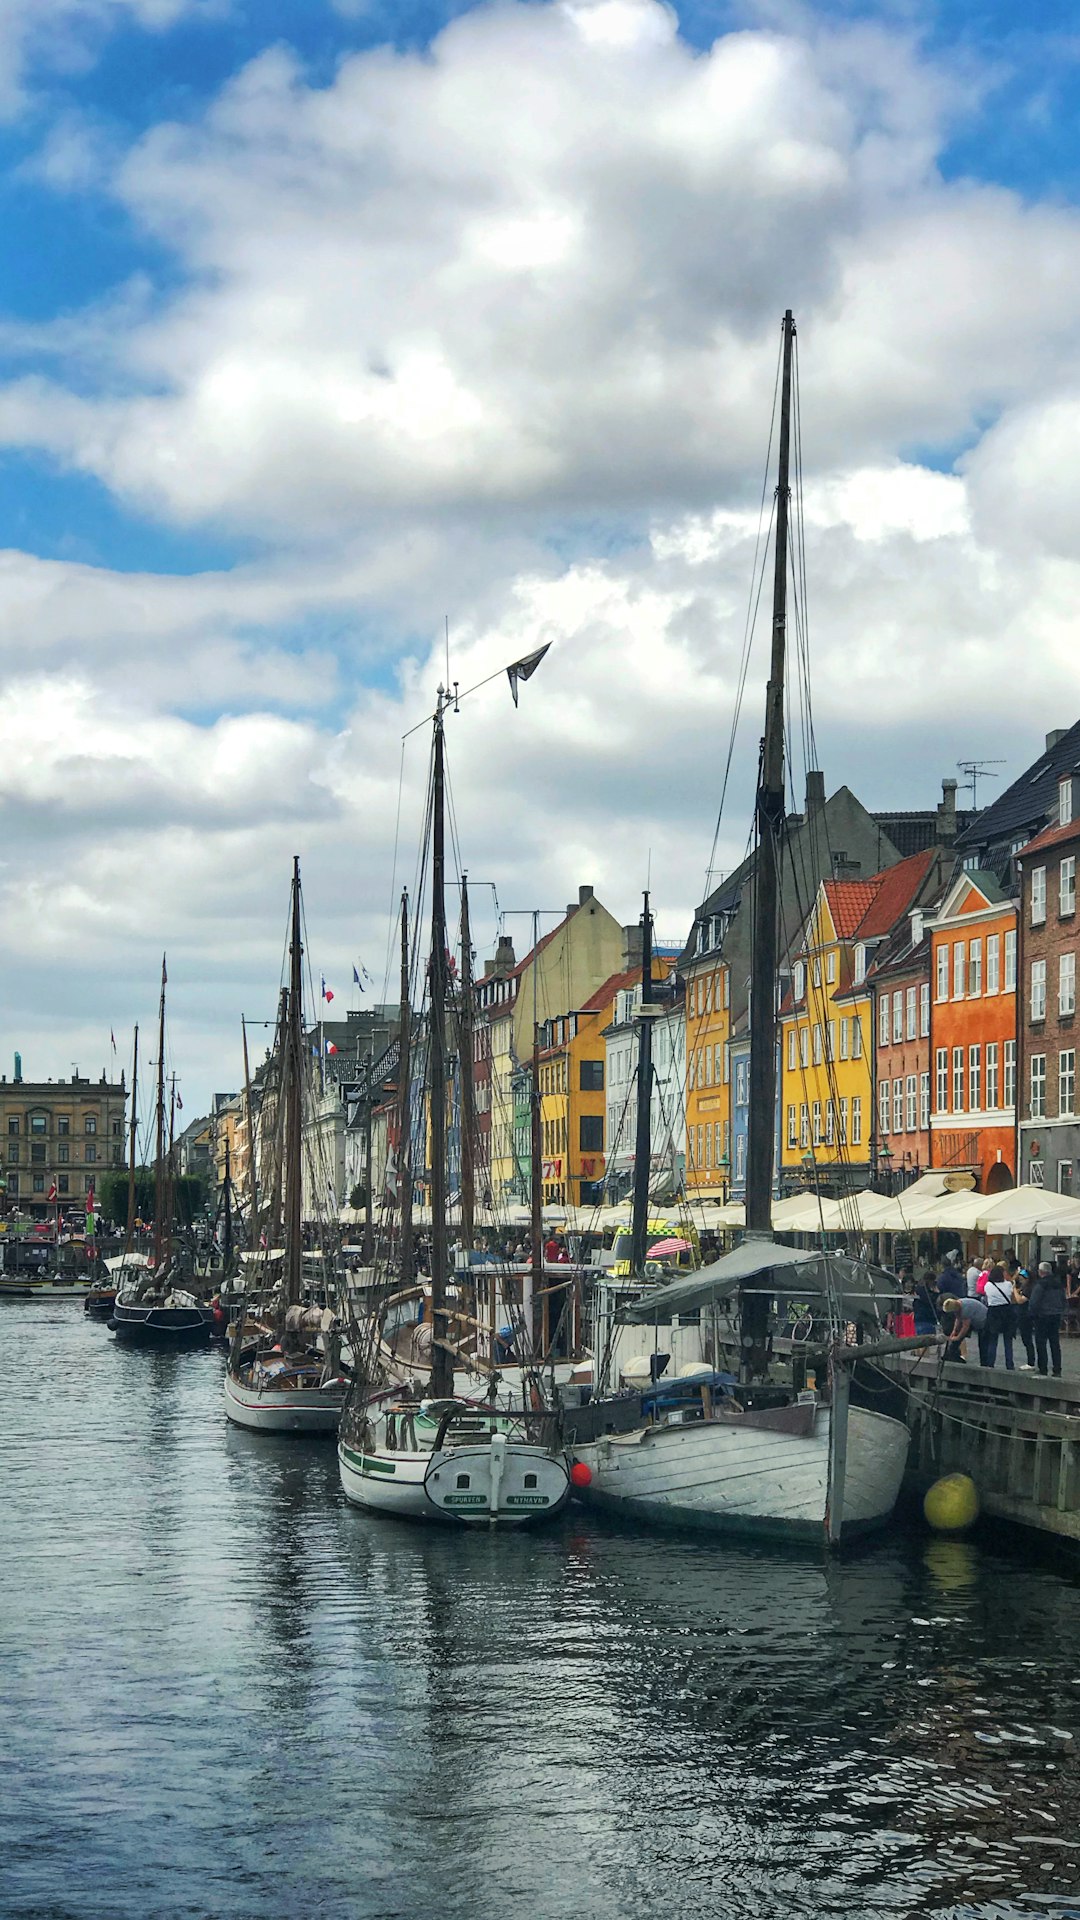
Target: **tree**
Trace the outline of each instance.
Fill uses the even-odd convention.
[[[358,1181],[352,1188],[349,1198],[349,1204],[351,1208],[358,1210],[366,1206],[367,1194],[366,1186]]]
[[[128,1174],[113,1170],[102,1178],[98,1194],[99,1208],[104,1217],[118,1227],[127,1227]],[[208,1187],[204,1176],[178,1176],[173,1187],[176,1221],[187,1227],[207,1203]],[[135,1215],[146,1222],[153,1218],[155,1201],[155,1177],[153,1168],[142,1166],[135,1169]]]

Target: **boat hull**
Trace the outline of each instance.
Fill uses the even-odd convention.
[[[225,1407],[228,1418],[237,1425],[251,1431],[312,1436],[336,1434],[346,1394],[346,1387],[258,1388],[237,1379],[231,1372],[226,1372],[224,1384]]]
[[[590,1469],[589,1485],[573,1489],[582,1502],[652,1524],[817,1543],[824,1541],[830,1465],[830,1409],[819,1406],[806,1432],[785,1432],[730,1418],[642,1428],[573,1445],[573,1460]],[[842,1542],[887,1525],[898,1498],[908,1451],[908,1434],[903,1422],[854,1406],[850,1408],[846,1471],[840,1535]]]
[[[353,1504],[377,1513],[447,1525],[520,1526],[551,1518],[565,1505],[569,1495],[568,1467],[561,1457],[543,1450],[510,1443],[494,1452],[499,1467],[494,1477],[492,1447],[454,1447],[413,1452],[366,1451],[341,1440],[338,1451],[340,1480],[345,1497]],[[529,1475],[536,1476],[536,1488],[525,1485]],[[457,1483],[464,1478],[469,1484],[461,1488]]]
[[[214,1317],[210,1309],[178,1307],[123,1305],[117,1300],[108,1323],[109,1328],[121,1344],[159,1348],[182,1348],[208,1345],[215,1331]]]

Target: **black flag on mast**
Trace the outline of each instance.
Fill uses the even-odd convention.
[[[515,706],[518,707],[518,690],[519,682],[528,680],[536,670],[549,649],[551,643],[547,643],[541,648],[508,667],[507,674]]]

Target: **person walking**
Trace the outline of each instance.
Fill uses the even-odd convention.
[[[1038,1372],[1045,1377],[1048,1372],[1048,1359],[1054,1378],[1060,1378],[1062,1370],[1060,1328],[1065,1306],[1065,1286],[1063,1277],[1046,1261],[1040,1263],[1037,1277],[1030,1296],[1030,1313],[1037,1355]]]
[[[1001,1264],[995,1264],[990,1267],[982,1297],[987,1308],[987,1320],[983,1346],[983,1365],[996,1367],[999,1337],[1003,1342],[1005,1370],[1014,1370],[1013,1339],[1015,1328],[1015,1311],[1012,1298],[1012,1287]]]
[[[1020,1264],[1014,1251],[1008,1251],[1003,1258],[1006,1277],[1011,1287],[1016,1319],[1016,1330],[1025,1351],[1026,1362],[1019,1370],[1034,1370],[1036,1365],[1036,1352],[1031,1324],[1029,1298],[1033,1282],[1031,1275]]]

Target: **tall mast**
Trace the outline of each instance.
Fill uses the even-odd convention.
[[[785,815],[784,696],[786,636],[792,350],[795,331],[791,310],[784,315],[778,485],[776,493],[774,575],[771,658],[756,810],[757,850],[754,884],[750,1019],[750,1065],[746,1199],[746,1226],[749,1233],[769,1234],[774,1176],[777,931],[780,846]]]
[[[461,892],[461,945],[459,1043],[461,1146],[461,1179],[462,1245],[468,1252],[473,1248],[475,1225],[475,1119],[473,997],[471,935],[467,886],[467,876],[463,873]]]
[[[154,1262],[155,1270],[160,1266],[166,1245],[164,1216],[165,1200],[165,1082],[164,1059],[165,1037],[165,992],[167,981],[166,957],[163,953],[159,1009],[155,1130],[155,1201],[154,1224]]]
[[[175,1121],[176,1099],[176,1077],[175,1072],[170,1078],[170,1094],[166,1172],[166,1255],[171,1254],[174,1227],[175,1205]]]
[[[431,950],[430,969],[430,1099],[432,1246],[431,1271],[432,1325],[432,1361],[430,1387],[433,1398],[450,1398],[453,1393],[453,1359],[446,1346],[448,1330],[446,1307],[448,1283],[446,1130],[446,1028],[447,960],[445,901],[444,795],[445,781],[443,714],[444,690],[439,687],[434,725]]]
[[[298,1303],[301,1297],[302,1249],[301,1231],[302,1193],[302,956],[299,858],[294,856],[290,948],[290,983],[288,995],[284,1056],[285,1076],[285,1217],[284,1226],[286,1298],[289,1305]]]
[[[129,1255],[133,1248],[136,1207],[135,1199],[136,1183],[135,1177],[137,1150],[137,1086],[138,1064],[138,1023],[134,1029],[133,1054],[132,1097],[130,1127],[127,1205],[127,1218],[124,1251],[125,1256]]]
[[[408,896],[403,889],[400,924],[401,963],[399,1018],[398,1175],[399,1224],[399,1275],[402,1285],[409,1286],[413,1280],[414,1264],[412,1205],[413,1199],[411,1138],[411,1010],[410,1005]]]
[[[248,1245],[251,1250],[257,1249],[259,1240],[258,1200],[255,1128],[253,1114],[248,1044],[246,1029],[246,1020],[242,1015],[242,1027],[246,1128],[248,1155],[249,1208]]]
[[[531,1088],[530,1238],[531,1260],[534,1290],[538,1285],[543,1266],[542,1202],[542,1101],[540,1087],[540,1026],[538,1018],[539,913],[533,912],[532,986],[533,990],[533,1042]]]
[[[652,927],[649,894],[645,891],[642,921],[641,1011],[639,1015],[636,1126],[631,1237],[631,1273],[637,1277],[644,1273],[647,1248],[648,1194],[651,1165],[652,1020]]]
[[[226,1279],[230,1275],[232,1264],[233,1238],[232,1227],[231,1188],[232,1190],[230,1149],[228,1137],[226,1137],[225,1148],[225,1174],[223,1186],[224,1208],[223,1269]]]

